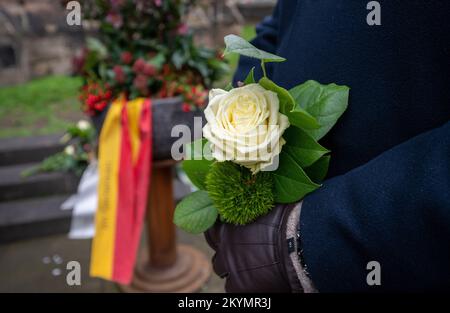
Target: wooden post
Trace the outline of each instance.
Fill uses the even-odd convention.
[[[150,186],[147,214],[148,236],[148,240],[149,262],[155,267],[161,268],[166,267],[173,266],[176,260],[176,240],[175,227],[173,223],[173,195],[172,182],[173,178],[172,171],[172,167],[166,166],[154,169],[152,177],[152,186]]]
[[[146,252],[138,259],[133,280],[129,286],[120,285],[121,289],[126,292],[191,292],[198,291],[210,277],[211,271],[210,263],[202,253],[190,246],[176,244],[176,230],[173,221],[174,206],[173,191],[173,166],[175,162],[171,160],[155,162],[153,165],[151,182],[149,188],[149,195],[146,220],[147,224],[147,241]]]

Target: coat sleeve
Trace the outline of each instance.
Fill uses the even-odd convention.
[[[278,1],[271,16],[265,17],[261,23],[256,26],[256,37],[250,41],[252,44],[258,48],[271,53],[276,53],[278,38],[278,21],[281,1]],[[255,68],[255,74],[256,78],[262,77],[262,72],[259,60],[250,57],[240,56],[238,67],[234,75],[233,84],[235,86],[237,81],[243,81],[253,66]],[[266,67],[269,77],[271,72],[271,65],[267,63]]]
[[[322,187],[304,199],[300,220],[300,229],[303,247],[303,257],[312,280],[319,292],[450,290],[450,121],[442,126],[413,138],[383,153],[366,164],[343,175],[327,180]],[[369,261],[377,261],[380,265],[381,286],[369,286],[366,281],[368,273],[374,268],[366,268]]]

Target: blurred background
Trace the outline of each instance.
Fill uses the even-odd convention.
[[[127,16],[108,15],[91,20],[85,19],[83,8],[84,1],[80,1],[82,9],[81,25],[69,25],[67,16],[71,11],[66,8],[68,1],[42,0],[1,0],[0,5],[0,292],[118,292],[115,284],[99,279],[89,277],[89,262],[91,242],[89,230],[83,235],[68,235],[73,225],[73,212],[71,205],[61,206],[69,197],[77,192],[80,176],[90,162],[96,135],[87,128],[80,120],[90,121],[91,115],[85,98],[80,96],[92,77],[88,75],[85,66],[80,72],[80,62],[85,62],[88,38],[101,38],[101,33],[106,32],[105,25],[111,25],[110,34],[118,32],[127,24]],[[275,4],[276,0],[200,0],[190,2],[187,10],[179,11],[182,24],[178,25],[178,35],[192,36],[195,46],[218,51],[217,58],[221,61],[224,35],[232,33],[237,34],[248,40],[255,36],[255,25],[265,16],[270,14]],[[224,71],[220,75],[204,74],[200,66],[191,62],[195,57],[185,53],[186,59],[182,61],[201,72],[201,88],[224,87],[230,81],[239,58],[231,55],[217,64]],[[177,230],[178,241],[196,247],[210,258],[212,253],[201,235],[195,236]],[[68,286],[66,282],[66,265],[71,259],[81,263],[81,286]],[[178,169],[174,176],[175,202],[192,190]],[[102,73],[102,63],[96,60],[95,75],[109,77],[115,81],[107,83],[115,91],[119,68],[107,68]],[[223,292],[223,281],[213,274],[200,291],[213,292]],[[132,76],[129,82],[131,93],[154,95],[152,90],[160,90],[160,86],[155,87],[149,83],[144,91]],[[92,40],[90,49],[115,54],[110,45],[91,47],[97,43]],[[191,99],[190,89],[186,93],[184,85],[179,87],[181,96]],[[154,5],[163,7],[172,0],[155,0]],[[193,105],[185,100],[183,110],[188,112]],[[177,59],[171,53],[171,60],[165,62],[177,65]],[[159,69],[154,57],[149,62]],[[133,70],[124,65],[125,74]],[[150,11],[147,22],[151,24],[152,15]],[[185,67],[183,62],[175,71]],[[122,1],[115,0],[112,6]]]

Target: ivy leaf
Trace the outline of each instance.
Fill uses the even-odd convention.
[[[348,104],[349,91],[349,87],[345,86],[341,86],[334,84],[323,85],[313,80],[308,80],[308,81],[291,89],[290,92],[295,101],[295,106],[294,110],[300,109],[305,110],[310,114],[316,118],[320,125],[320,127],[312,130],[308,130],[308,133],[317,140],[323,137],[335,124],[338,119],[346,109]]]
[[[213,205],[206,191],[196,191],[186,197],[176,206],[174,214],[174,223],[182,229],[190,233],[196,234],[204,232],[214,224],[218,215],[217,209]]]
[[[205,138],[193,141],[185,146],[186,156],[182,163],[182,168],[190,180],[198,189],[202,190],[206,190],[205,179],[210,167],[213,162],[210,149],[204,147],[209,143]],[[206,155],[203,154],[206,152]]]
[[[322,157],[317,161],[310,166],[304,169],[307,174],[313,181],[321,183],[325,178],[328,171],[330,159],[330,155],[327,155]]]
[[[301,128],[308,129],[314,129],[320,126],[317,120],[311,115],[300,107],[296,107],[295,101],[291,94],[286,89],[281,87],[277,85],[272,81],[266,77],[264,77],[259,80],[259,84],[264,88],[271,91],[277,93],[280,104],[280,112],[286,115],[289,119],[290,124],[294,125]]]
[[[303,168],[307,167],[311,165],[318,160],[324,155],[330,151],[322,146],[313,138],[300,128],[294,126],[290,126],[283,134],[283,138],[286,140],[286,144],[283,146],[283,150],[289,154],[296,162],[299,165]]]
[[[273,172],[275,202],[282,203],[288,203],[295,202],[303,198],[307,194],[321,186],[312,181],[303,170],[288,153],[286,153],[283,148],[279,156],[279,166],[277,170]]]
[[[252,68],[248,74],[244,81],[245,86],[246,85],[250,84],[255,83],[254,75],[254,71],[255,67],[252,67]]]
[[[226,50],[225,48],[224,54],[232,53],[236,53],[242,55],[259,59],[265,62],[282,62],[286,60],[285,58],[276,55],[259,49],[254,46],[244,39],[236,35],[233,34],[225,36],[224,40],[226,45]]]

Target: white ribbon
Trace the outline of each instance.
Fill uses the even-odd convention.
[[[98,174],[97,162],[94,161],[90,163],[82,175],[79,185],[77,189],[77,193],[71,196],[61,205],[61,209],[66,210],[73,209],[70,231],[68,235],[70,239],[88,239],[93,237],[95,233],[95,214],[97,207],[97,196]]]

